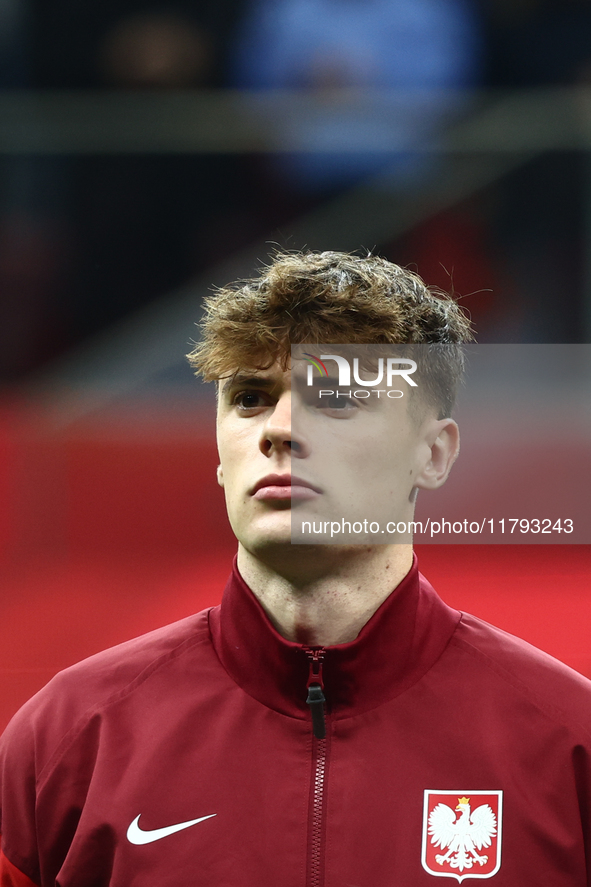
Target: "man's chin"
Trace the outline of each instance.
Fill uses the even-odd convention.
[[[235,535],[243,546],[253,554],[268,549],[283,548],[291,546],[291,513],[289,509],[282,511],[275,511],[262,515],[256,515],[248,523],[244,522],[242,527],[233,526]]]

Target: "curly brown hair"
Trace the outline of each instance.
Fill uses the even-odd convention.
[[[257,278],[240,281],[218,289],[205,303],[205,315],[200,325],[201,339],[188,356],[190,364],[207,381],[228,377],[243,369],[267,369],[277,361],[284,367],[289,363],[291,345],[305,343],[356,344],[391,344],[449,346],[444,349],[431,349],[431,370],[425,366],[428,394],[437,401],[439,410],[449,415],[463,367],[463,355],[459,345],[473,340],[470,322],[454,298],[437,289],[427,286],[418,275],[383,258],[369,254],[364,256],[330,251],[320,252],[279,252]],[[441,378],[442,359],[446,366],[446,380]]]

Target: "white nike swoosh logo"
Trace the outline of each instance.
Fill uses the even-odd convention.
[[[218,814],[212,814],[185,822],[153,830],[143,831],[139,826],[140,813],[130,825],[127,831],[127,838],[132,844],[139,845],[149,844],[208,819]]]

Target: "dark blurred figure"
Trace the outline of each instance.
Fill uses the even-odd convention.
[[[568,85],[580,80],[588,68],[591,51],[591,3],[587,0],[483,0],[489,20],[490,50],[489,78],[492,86],[512,88],[524,87]]]
[[[479,79],[480,30],[469,0],[251,0],[236,37],[231,83],[245,88],[303,90],[322,99],[315,115],[278,106],[276,126],[288,140],[298,144],[300,151],[278,155],[271,163],[279,178],[294,189],[320,193],[351,184],[388,165],[394,184],[417,178],[426,160],[412,154],[412,146],[433,135],[454,109],[457,97],[445,91],[473,87]],[[354,109],[335,99],[332,89],[367,90],[362,102]]]
[[[17,377],[28,370],[40,360],[51,356],[63,344],[64,334],[55,305],[56,296],[63,285],[69,250],[67,224],[63,211],[62,164],[54,159],[1,155],[0,160],[0,383]],[[32,81],[31,11],[28,0],[0,0],[0,89],[27,87]]]
[[[589,159],[581,152],[551,152],[537,158],[470,200],[426,222],[390,248],[397,261],[416,263],[426,279],[463,297],[462,304],[470,310],[481,342],[579,342],[588,340],[589,332],[585,324],[585,297],[591,282],[587,228],[591,225],[591,209],[585,204],[591,192]],[[589,82],[591,67],[591,2],[587,0],[481,0],[481,10],[486,27],[485,86],[502,89],[566,86]]]
[[[132,88],[183,88],[201,84],[208,79],[213,58],[212,41],[209,34],[185,17],[168,13],[139,13],[120,20],[105,36],[98,49],[97,66],[104,82],[117,87]]]
[[[212,259],[208,244],[210,217],[224,219],[240,199],[240,160],[232,157],[121,154],[23,160],[34,166],[35,173],[28,186],[34,202],[46,205],[51,237],[42,236],[35,253],[21,244],[39,235],[21,214],[20,228],[11,221],[7,249],[2,253],[0,232],[0,278],[4,275],[28,318],[41,315],[48,348],[30,334],[27,348],[17,335],[12,357],[0,365],[0,377],[19,376],[65,348],[185,282]],[[28,73],[16,83],[37,88],[137,90],[189,89],[222,84],[228,38],[241,5],[239,0],[209,0],[155,4],[141,0],[106,0],[100,3],[81,3],[76,0],[25,0],[30,4],[23,34],[29,41]],[[45,309],[26,293],[37,286],[39,275],[52,277],[51,288],[44,284]],[[20,176],[8,170],[1,202],[7,208]],[[9,328],[16,329],[20,320],[12,308]],[[234,247],[231,235],[220,251]],[[0,0],[17,4],[24,0]],[[51,167],[54,176],[43,173]]]
[[[168,81],[169,75],[162,68],[151,75],[156,86],[187,86],[193,84],[219,85],[223,77],[227,42],[243,0],[201,0],[197,3],[186,0],[156,3],[145,0],[104,0],[100,2],[82,3],[77,0],[31,0],[33,13],[32,30],[35,47],[34,79],[37,85],[56,88],[102,88],[113,77],[117,85],[130,82],[135,76],[130,70],[134,65],[143,70],[140,79],[146,74],[147,54],[151,55],[153,50],[175,70],[174,82]],[[112,69],[116,57],[123,55],[130,56],[117,73]],[[201,60],[196,64],[195,55]]]
[[[264,92],[276,89],[300,90],[317,100],[315,114],[278,101],[268,125],[275,128],[276,137],[297,145],[300,150],[252,160],[252,178],[258,182],[259,201],[281,232],[289,231],[288,218],[370,177],[380,174],[380,187],[391,189],[393,202],[403,190],[410,190],[437,168],[438,158],[413,151],[413,147],[434,138],[463,106],[467,95],[481,83],[483,37],[480,10],[474,0],[250,0],[236,34],[230,69],[230,84]],[[395,261],[416,262],[430,274],[436,238],[424,229],[416,241],[377,245]],[[338,97],[336,89],[363,96],[354,108]],[[465,230],[451,228],[464,243]]]
[[[586,329],[584,304],[591,281],[588,240],[591,221],[591,164],[584,152],[553,152],[542,156],[507,178],[497,189],[497,209],[493,233],[496,249],[501,257],[507,286],[513,290],[513,300],[521,316],[516,341],[584,342],[591,331]],[[529,88],[591,84],[591,3],[587,0],[486,0],[489,19],[490,49],[489,79],[492,86],[503,88]],[[564,310],[565,299],[569,310]]]
[[[27,7],[24,0],[0,0],[0,84],[2,88],[14,86],[16,87],[24,85],[27,75],[28,65],[27,26]]]
[[[211,188],[216,179],[211,157],[141,155],[80,158],[75,162],[75,215],[78,219],[76,259],[70,311],[77,337],[95,331],[186,281],[196,268],[193,240],[202,217],[207,215],[213,196]],[[103,26],[93,46],[93,66],[86,69],[86,77],[92,76],[95,84],[123,90],[193,88],[212,83],[212,67],[216,49],[214,36],[198,21],[179,10],[134,12],[124,15],[125,5],[118,7],[118,18],[103,9],[108,27]]]

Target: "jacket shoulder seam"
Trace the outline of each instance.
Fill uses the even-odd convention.
[[[79,735],[85,728],[92,717],[107,710],[129,696],[140,687],[154,674],[195,646],[203,642],[210,635],[200,632],[195,632],[164,653],[158,655],[127,681],[124,686],[115,691],[112,695],[106,694],[105,697],[95,702],[79,715],[76,721],[64,734],[58,742],[54,750],[39,772],[36,781],[37,790],[41,789],[45,780],[50,774],[57,763],[75,742]],[[205,610],[206,618],[209,610]]]
[[[561,725],[571,729],[575,726],[581,729],[591,740],[591,730],[559,706],[544,698],[528,684],[523,682],[497,660],[463,637],[459,637],[456,629],[450,643],[457,646],[476,659],[483,660],[490,670],[494,672],[503,680],[530,700],[545,716]]]

